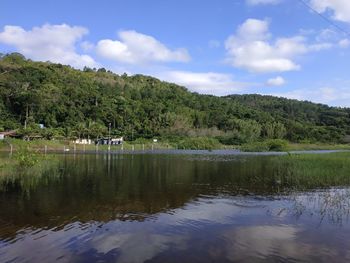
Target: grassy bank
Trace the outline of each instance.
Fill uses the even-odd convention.
[[[303,143],[298,144],[294,143],[290,143],[288,146],[288,150],[290,151],[309,150],[350,150],[350,144],[315,144],[309,143],[311,144]]]
[[[326,144],[322,143],[318,144],[312,143],[314,144],[302,143],[291,143],[284,140],[277,139],[273,140],[268,140],[259,142],[255,142],[244,144],[240,146],[240,150],[246,152],[265,152],[274,151],[279,152],[283,151],[287,152],[292,151],[297,151],[320,150],[350,150],[350,144]]]
[[[76,144],[71,141],[59,140],[43,140],[25,141],[17,139],[11,139],[6,141],[0,142],[0,151],[10,151],[11,145],[14,152],[22,148],[26,148],[32,151],[39,152],[51,151],[75,151],[83,151],[108,150],[108,145],[101,145],[97,146],[93,144],[87,145]],[[172,145],[166,142],[161,142],[153,143],[150,141],[140,142],[126,142],[122,145],[112,145],[110,150],[139,150],[162,149],[171,149],[174,147]]]
[[[194,137],[192,138],[169,138],[158,140],[157,142],[153,142],[153,140],[142,139],[138,139],[134,141],[126,141],[121,145],[114,145],[110,146],[111,151],[120,150],[133,150],[137,151],[144,150],[152,150],[175,149],[183,149],[200,150],[204,149],[209,150],[229,148],[233,147],[223,145],[217,140],[213,138],[203,137]],[[75,151],[94,151],[99,150],[101,151],[108,150],[108,145],[86,145],[76,144],[72,141],[62,140],[41,140],[25,141],[17,139],[10,139],[5,141],[0,142],[0,151],[10,151],[12,145],[13,152],[19,150],[17,149],[27,148],[32,151],[38,152],[53,151]]]
[[[34,170],[41,171],[44,165],[56,159],[53,156],[45,155],[34,152],[27,148],[19,147],[14,153],[9,156],[5,158],[0,158],[0,176],[5,175],[13,175],[33,172]]]

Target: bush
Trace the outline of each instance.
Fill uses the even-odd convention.
[[[285,151],[287,150],[288,142],[284,140],[280,139],[270,139],[272,140],[268,140],[260,142],[256,142],[244,144],[242,145],[241,150],[245,152],[256,152],[275,151]]]
[[[262,152],[269,151],[268,144],[267,146],[266,142],[254,142],[250,143],[247,143],[242,145],[240,149],[244,152]]]
[[[246,141],[243,140],[241,136],[239,136],[239,134],[234,133],[232,134],[223,136],[219,136],[215,137],[219,140],[219,142],[225,145],[240,145],[246,142]]]
[[[269,151],[285,151],[287,150],[288,142],[284,140],[280,139],[270,139],[272,140],[267,140],[266,143]]]
[[[16,160],[21,167],[31,167],[38,163],[39,159],[39,156],[36,154],[29,151],[28,148],[20,148],[16,153],[14,156]]]

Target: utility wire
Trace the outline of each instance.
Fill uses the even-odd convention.
[[[301,3],[309,9],[311,10],[319,16],[328,23],[343,33],[347,36],[350,37],[350,32],[347,31],[331,20],[327,17],[321,13],[319,12],[305,1],[306,0],[299,0],[300,4]]]

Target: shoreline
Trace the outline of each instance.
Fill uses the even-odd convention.
[[[220,152],[223,154],[248,154],[246,155],[259,153],[262,154],[270,154],[305,153],[321,153],[325,152],[350,151],[350,144],[322,144],[288,143],[280,149],[268,151],[264,149],[259,150],[253,147],[248,150],[240,145],[219,145],[214,148],[178,148],[176,143],[171,143],[167,141],[154,143],[147,142],[142,144],[126,142],[122,145],[112,145],[109,150],[108,145],[99,145],[89,144],[91,145],[74,144],[69,141],[56,141],[40,140],[34,141],[12,140],[8,140],[0,142],[0,152],[16,152],[25,149],[31,152],[44,153],[87,153],[91,154],[96,153],[114,153],[112,154],[131,153],[139,154],[146,153],[168,153],[175,154],[187,153],[192,154],[197,153],[216,153]]]
[[[168,155],[225,155],[248,156],[276,156],[294,154],[292,155],[305,154],[320,154],[339,153],[343,153],[350,152],[350,150],[344,149],[320,150],[307,150],[285,151],[273,151],[253,152],[249,152],[241,151],[238,149],[226,149],[204,150],[199,150],[167,149],[141,150],[100,150],[96,151],[92,150],[78,150],[74,151],[69,149],[64,150],[57,150],[37,151],[33,150],[33,152],[45,155],[45,154],[74,155],[125,155],[123,154],[131,155],[163,155],[161,154]],[[11,154],[11,151],[2,149],[0,153],[6,154]],[[15,149],[12,153],[16,153]]]

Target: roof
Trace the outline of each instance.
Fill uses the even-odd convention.
[[[18,133],[14,130],[12,130],[10,131],[0,132],[0,134],[4,135],[5,136],[17,135],[15,134]]]

